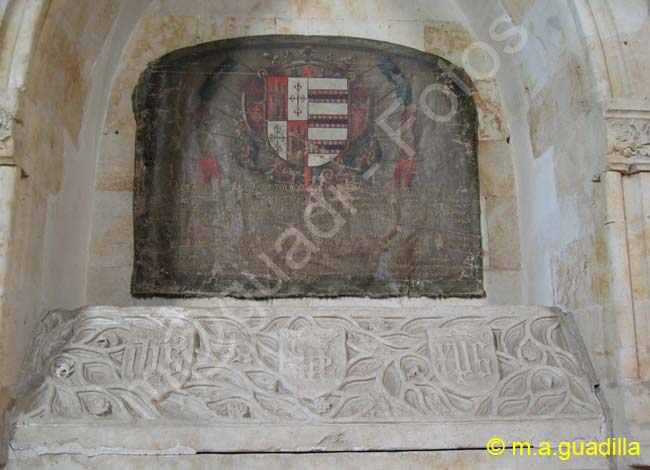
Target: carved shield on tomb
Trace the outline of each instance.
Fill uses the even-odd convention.
[[[492,331],[488,326],[475,330],[459,328],[448,328],[432,329],[427,332],[429,352],[432,362],[435,376],[443,385],[451,390],[466,396],[478,396],[488,393],[498,385],[500,379],[496,351]]]
[[[338,389],[345,378],[347,362],[345,330],[339,329],[326,329],[314,328],[306,330],[296,330],[284,329],[279,332],[280,347],[279,352],[279,371],[284,385],[299,397],[312,399],[317,398]]]
[[[191,366],[194,350],[194,336],[191,331],[172,328],[162,334],[162,332],[143,328],[133,328],[130,333],[124,346],[114,358],[120,366],[120,375],[125,382],[146,381],[154,387],[165,386],[163,381],[181,384],[187,381],[191,373]]]

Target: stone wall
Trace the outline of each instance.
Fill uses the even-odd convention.
[[[467,27],[462,13],[451,2],[409,2],[405,4],[391,1],[278,2],[261,4],[252,1],[234,2],[193,2],[165,0],[152,2],[135,29],[123,53],[113,85],[101,138],[95,193],[96,198],[88,273],[88,304],[132,305],[143,302],[131,299],[129,288],[133,259],[132,188],[135,148],[135,126],[130,95],[147,64],[170,51],[191,45],[232,37],[266,34],[307,34],[342,35],[382,40],[412,47],[439,55],[461,66],[463,53],[475,39]],[[518,217],[513,168],[506,124],[502,109],[496,79],[477,79],[475,96],[480,118],[479,170],[482,196],[485,279],[489,303],[516,304],[521,302],[521,266],[519,250]],[[191,300],[176,302],[185,305],[198,303]],[[202,305],[214,303],[201,300]],[[161,303],[154,299],[149,304]]]
[[[120,25],[133,19],[138,2],[130,2],[126,10],[120,3],[111,1],[83,2],[60,0],[29,0],[2,2],[2,40],[0,82],[0,164],[2,205],[12,209],[3,215],[0,227],[0,265],[2,269],[0,293],[0,371],[0,405],[3,409],[11,398],[36,323],[43,313],[57,305],[71,306],[85,304],[86,270],[92,208],[98,130],[108,92],[103,90],[111,80],[110,61],[121,49]]]
[[[0,408],[9,401],[36,322],[44,310],[101,303],[122,305],[162,303],[162,299],[136,302],[129,294],[132,254],[131,188],[135,135],[131,104],[132,88],[148,62],[173,49],[221,38],[261,34],[338,34],[385,40],[438,54],[464,67],[463,53],[476,41],[484,41],[497,51],[500,63],[494,78],[475,77],[481,123],[479,156],[483,214],[487,302],[555,305],[574,311],[614,416],[614,434],[633,436],[650,444],[645,365],[648,288],[642,280],[648,267],[646,175],[626,176],[631,166],[613,166],[607,154],[618,155],[616,146],[608,148],[605,114],[613,97],[621,103],[611,119],[647,123],[648,111],[629,113],[629,109],[645,109],[648,97],[648,1],[577,0],[569,3],[552,0],[466,0],[397,2],[393,0],[240,2],[203,0],[11,0],[0,2],[0,97],[0,256]],[[521,51],[507,53],[506,47],[516,45],[518,37],[503,32],[520,25],[529,37]],[[490,69],[490,57],[475,50],[470,59],[477,70]],[[380,305],[421,304],[431,302],[395,300]],[[202,305],[215,303],[206,300],[178,302]],[[366,301],[336,300],[338,306]],[[638,145],[632,157],[646,158]],[[505,14],[513,21],[494,25]]]

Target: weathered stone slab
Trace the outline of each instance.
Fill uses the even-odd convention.
[[[477,115],[467,74],[443,59],[408,48],[375,41],[335,37],[271,36],[220,41],[175,51],[149,65],[133,95],[137,132],[134,196],[135,249],[132,293],[137,296],[233,296],[242,298],[368,296],[483,297],[477,146]]]
[[[347,308],[343,311],[324,308],[282,308],[278,313],[246,308],[213,309],[92,307],[75,312],[53,312],[44,319],[34,345],[34,352],[15,416],[16,430],[13,449],[43,453],[58,451],[92,455],[104,453],[193,453],[199,451],[232,452],[480,448],[494,435],[507,440],[549,440],[600,439],[605,418],[594,391],[592,370],[564,315],[545,308],[441,306],[427,309]]]
[[[106,456],[88,457],[76,455],[49,456],[22,458],[10,461],[7,470],[33,470],[54,469],[77,470],[141,470],[145,469],[168,470],[303,470],[307,469],[314,470],[432,470],[443,469],[466,470],[520,470],[524,468],[528,470],[607,470],[611,469],[605,457],[577,456],[565,461],[561,460],[556,456],[514,456],[508,453],[498,457],[491,456],[484,450],[463,450],[465,451],[377,453],[336,453],[272,454],[169,456]]]

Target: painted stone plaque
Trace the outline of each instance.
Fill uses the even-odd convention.
[[[203,44],[170,53],[148,66],[133,95],[137,130],[134,194],[135,253],[132,293],[137,296],[231,296],[243,298],[369,296],[477,297],[483,295],[477,151],[477,118],[470,81],[461,70],[436,56],[381,42],[337,37],[263,36]]]

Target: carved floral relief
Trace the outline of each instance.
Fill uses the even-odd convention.
[[[152,314],[141,309],[95,308],[72,314],[54,312],[46,318],[36,339],[26,395],[21,401],[22,419],[29,421],[156,420],[238,424],[273,423],[324,423],[437,421],[442,419],[580,416],[597,415],[599,408],[587,376],[570,345],[561,318],[551,312],[536,315],[456,316],[377,316],[376,312],[358,310],[348,315],[281,316],[236,318],[200,310],[159,309]]]

